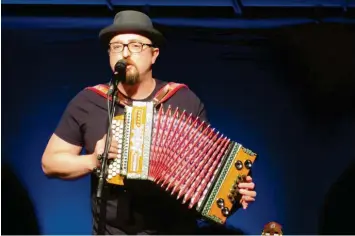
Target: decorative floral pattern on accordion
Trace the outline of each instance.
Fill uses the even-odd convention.
[[[174,195],[190,208],[194,207],[203,217],[223,225],[233,209],[239,202],[239,196],[237,186],[249,173],[257,157],[255,153],[236,142],[229,139],[206,123],[178,108],[173,109],[169,107],[165,110],[161,107],[156,109],[153,102],[134,102],[132,106],[126,106],[124,115],[114,117],[112,124],[112,134],[120,146],[117,158],[109,161],[107,180],[109,184],[124,185],[124,179],[136,179],[154,182],[171,194]]]

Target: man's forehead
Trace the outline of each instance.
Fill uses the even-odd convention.
[[[147,43],[151,43],[151,42],[147,37],[137,34],[132,34],[126,33],[128,34],[119,34],[113,37],[110,42],[120,42],[127,43],[133,41],[139,41]]]

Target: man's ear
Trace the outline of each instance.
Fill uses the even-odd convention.
[[[155,63],[159,55],[159,48],[153,48],[152,51],[153,56],[152,57],[152,64],[156,64]]]

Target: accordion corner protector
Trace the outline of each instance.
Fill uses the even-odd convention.
[[[109,175],[107,179],[107,182],[111,184],[118,185],[119,185],[123,186],[124,184],[124,176],[120,175],[112,176]]]
[[[233,143],[222,167],[217,179],[215,181],[208,199],[206,200],[201,214],[206,218],[220,224],[224,224],[235,208],[236,204],[239,204],[240,195],[238,189],[238,184],[243,181],[247,175],[249,175],[251,169],[257,157],[257,154],[237,143]]]

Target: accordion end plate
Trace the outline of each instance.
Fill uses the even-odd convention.
[[[240,197],[237,186],[250,172],[252,165],[256,159],[257,155],[250,150],[237,143],[232,143],[233,146],[227,157],[225,162],[217,179],[216,179],[208,198],[202,208],[201,212],[204,217],[220,224],[224,224],[239,201],[238,198]]]

